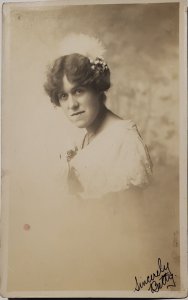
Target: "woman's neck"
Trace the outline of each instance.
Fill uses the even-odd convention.
[[[103,124],[108,110],[104,104],[103,103],[100,111],[98,115],[95,120],[90,127],[86,128],[87,133],[89,136],[93,136],[94,135],[98,132],[99,132],[102,127]]]

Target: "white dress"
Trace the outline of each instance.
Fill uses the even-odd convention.
[[[129,120],[118,120],[107,127],[91,141],[91,143],[82,149],[82,143],[78,143],[73,149],[69,149],[68,153],[70,154],[68,163],[69,165],[69,180],[70,186],[72,180],[72,188],[73,192],[77,193],[84,198],[98,198],[110,193],[124,191],[136,187],[142,188],[147,185],[150,180],[151,176],[152,165],[148,151],[139,133],[135,124]]]
[[[150,252],[150,245],[146,229],[149,224],[145,224],[144,209],[145,205],[141,193],[142,188],[148,184],[151,176],[151,163],[148,152],[140,136],[134,123],[130,121],[119,120],[107,127],[90,142],[90,144],[82,149],[82,143],[83,139],[69,150],[67,174],[69,177],[69,185],[73,191],[72,195],[66,196],[62,199],[63,207],[61,214],[63,222],[61,238],[63,243],[62,258],[61,258],[66,276],[64,276],[64,284],[67,289],[114,290],[133,290],[135,285],[135,276],[140,273],[143,267],[142,262],[146,265]]]

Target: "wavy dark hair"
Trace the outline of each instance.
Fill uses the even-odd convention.
[[[66,75],[68,80],[72,83],[76,83],[79,86],[90,88],[94,90],[102,95],[101,99],[104,101],[106,98],[105,92],[109,89],[111,85],[110,80],[110,71],[107,67],[104,71],[100,68],[95,68],[94,71],[91,67],[91,64],[89,58],[79,54],[75,53],[68,55],[62,56],[55,60],[51,68],[50,66],[47,73],[47,80],[44,86],[45,91],[50,96],[51,102],[57,106],[60,106],[60,97],[63,87],[63,82],[62,80],[64,75]]]

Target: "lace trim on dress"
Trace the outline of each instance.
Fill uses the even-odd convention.
[[[84,191],[84,190],[78,178],[77,172],[75,168],[72,166],[70,164],[71,159],[77,154],[78,149],[76,146],[74,150],[72,150],[72,149],[68,151],[66,156],[68,164],[69,169],[68,170],[68,174],[67,178],[68,186],[70,194],[77,194]]]

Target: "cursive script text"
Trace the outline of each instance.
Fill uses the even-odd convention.
[[[147,290],[153,292],[151,293],[157,292],[165,286],[168,288],[171,287],[175,287],[176,285],[174,280],[174,276],[170,270],[168,261],[166,264],[162,264],[161,260],[162,259],[158,258],[158,269],[154,272],[146,277],[146,279],[140,282],[138,280],[136,276],[135,275],[135,279],[136,285],[134,291],[139,291],[145,287],[145,286],[149,289]]]

